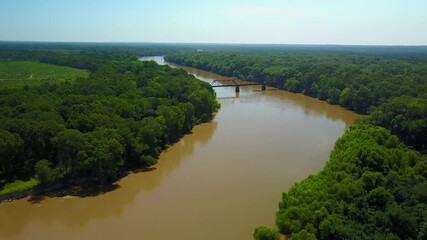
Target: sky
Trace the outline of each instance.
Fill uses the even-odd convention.
[[[83,42],[155,42],[178,43],[259,43],[282,44],[332,44],[355,45],[427,45],[427,0],[214,0],[96,0],[0,0],[0,41],[50,41]]]

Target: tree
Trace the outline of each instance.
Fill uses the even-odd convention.
[[[124,162],[123,158],[124,148],[120,142],[116,138],[120,137],[110,131],[105,129],[102,129],[92,133],[88,137],[88,143],[85,147],[84,152],[84,156],[79,165],[79,173],[83,175],[89,176],[101,182],[110,182],[115,179],[117,173],[121,166],[123,166]]]
[[[291,236],[292,237],[288,239],[291,240],[317,240],[316,236],[314,234],[307,232],[309,231],[303,230]]]
[[[46,159],[44,159],[37,162],[34,167],[35,175],[35,176],[42,184],[44,183],[48,183],[53,182],[56,178],[54,170],[50,167],[51,165],[50,161]]]
[[[295,78],[291,78],[287,80],[284,84],[284,89],[289,91],[292,92],[300,92],[299,86],[300,82]]]
[[[347,87],[341,91],[341,93],[339,99],[339,104],[344,107],[349,108],[351,107],[352,99],[353,99],[352,92],[351,88]]]
[[[119,95],[120,95],[129,91],[136,88],[136,83],[135,76],[133,72],[127,71],[116,83],[116,94]]]
[[[341,93],[339,89],[335,88],[331,88],[328,92],[327,97],[327,101],[331,104],[338,104],[339,102],[340,93]]]
[[[400,206],[393,204],[387,208],[386,213],[392,224],[391,228],[394,233],[401,239],[416,239],[419,228],[417,222],[417,218],[412,214],[404,209]]]
[[[278,240],[280,239],[280,235],[278,231],[278,230],[263,226],[262,226],[255,228],[253,236],[255,240]]]
[[[170,107],[166,106],[160,106],[157,111],[157,113],[165,119],[166,125],[166,129],[168,133],[169,137],[168,141],[173,141],[177,139],[177,138],[182,135],[185,118],[184,112],[178,107],[174,106]]]
[[[353,100],[353,105],[356,111],[360,112],[361,113],[366,113],[369,107],[370,105],[371,107],[372,97],[372,93],[370,89],[365,86],[362,86],[355,92]]]
[[[196,118],[203,122],[207,121],[211,119],[213,114],[219,107],[219,106],[214,97],[214,93],[210,92],[209,90],[203,89],[202,90],[196,91],[190,94],[188,98],[189,102],[194,106],[194,110]]]
[[[382,209],[382,210],[386,208],[389,203],[393,201],[393,197],[391,193],[384,188],[385,187],[380,186],[370,191],[368,195],[368,201],[371,206]]]
[[[86,137],[80,131],[73,129],[67,130],[61,132],[56,136],[52,140],[56,148],[58,161],[63,170],[65,175],[72,173],[75,169],[79,160],[83,160],[78,157],[83,155],[79,154],[86,146]]]
[[[13,175],[19,173],[16,171],[23,168],[22,162],[23,158],[24,142],[18,134],[7,131],[0,129],[0,179],[4,179],[9,180],[13,178]]]

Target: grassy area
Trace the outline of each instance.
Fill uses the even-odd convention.
[[[35,62],[25,61],[0,61],[0,88],[8,87],[9,88],[21,88],[26,85],[31,86],[38,85],[47,82],[55,82],[68,80],[71,81],[75,80],[78,77],[89,77],[89,71],[81,70],[73,68]]]
[[[3,195],[11,193],[16,192],[27,190],[32,188],[38,185],[39,183],[36,179],[32,178],[31,180],[25,181],[18,180],[14,182],[6,184],[0,191],[0,195]]]

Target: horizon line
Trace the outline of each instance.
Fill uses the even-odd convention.
[[[0,43],[8,42],[23,43],[58,43],[93,44],[177,44],[192,45],[190,44],[199,45],[278,45],[309,46],[349,46],[372,47],[427,47],[427,44],[354,44],[332,43],[255,43],[241,42],[237,43],[229,42],[174,42],[152,41],[68,41],[46,40],[0,40]]]

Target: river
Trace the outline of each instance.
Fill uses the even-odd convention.
[[[194,127],[193,131],[161,154],[159,162],[153,171],[130,174],[117,183],[118,189],[95,196],[81,197],[70,196],[39,199],[24,199],[0,204],[0,239],[41,239],[45,240],[62,239],[110,239],[179,240],[201,239],[206,240],[240,240],[251,239],[254,228],[260,225],[274,226],[275,215],[282,192],[290,188],[293,184],[322,169],[335,142],[359,115],[339,107],[308,97],[271,88],[261,92],[261,86],[245,86],[238,95],[233,88],[216,88],[218,100],[222,107],[212,121]],[[191,68],[175,66],[183,68],[203,81],[225,80],[225,77]],[[165,64],[162,57],[143,58]]]

